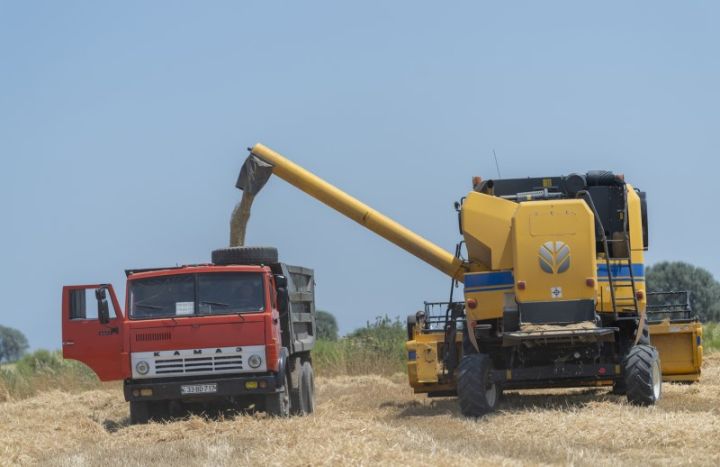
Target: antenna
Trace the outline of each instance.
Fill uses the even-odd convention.
[[[502,178],[499,167],[497,156],[494,147],[493,150],[493,154],[497,171],[498,173],[498,178]]]

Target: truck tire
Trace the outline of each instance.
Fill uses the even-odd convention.
[[[658,351],[653,347],[648,345],[640,344],[633,347],[624,360],[623,366],[627,399],[632,404],[644,406],[648,406],[653,405],[660,400],[662,392],[662,375]]]
[[[314,412],[315,402],[314,372],[310,361],[305,361],[302,366],[301,381],[301,386],[303,389],[303,408],[306,415],[312,414]]]
[[[301,360],[299,357],[292,359],[293,364],[290,379],[290,407],[292,415],[304,415],[305,413],[303,404],[304,398],[304,389],[302,383],[302,365]]]
[[[150,419],[150,409],[149,402],[145,401],[129,401],[130,419],[130,424],[146,424]]]
[[[495,409],[500,395],[500,387],[491,378],[492,363],[488,355],[480,353],[463,355],[458,368],[458,383],[457,390],[461,413],[467,417],[479,417]]]
[[[279,392],[267,395],[265,402],[265,409],[267,414],[276,417],[288,417],[290,414],[290,391],[287,373],[285,373],[283,378],[284,382],[283,386]]]
[[[218,265],[247,264],[269,264],[278,262],[278,253],[277,248],[273,247],[245,246],[233,247],[218,249],[212,251],[212,263]]]

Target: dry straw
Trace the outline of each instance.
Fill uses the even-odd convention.
[[[620,397],[610,395],[606,389],[529,391],[507,394],[497,413],[477,421],[460,418],[454,399],[431,400],[411,393],[403,376],[344,376],[319,378],[317,414],[307,418],[270,419],[258,413],[210,420],[196,416],[169,423],[154,423],[144,426],[127,426],[127,408],[118,385],[73,394],[54,390],[22,400],[0,403],[0,465],[17,464],[132,466],[159,465],[354,465],[525,465],[548,464],[573,465],[720,465],[720,354],[711,354],[707,360],[701,385],[664,385],[665,395],[658,408],[631,407]]]

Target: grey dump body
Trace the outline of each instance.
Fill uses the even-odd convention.
[[[277,263],[271,267],[276,274],[281,274],[287,278],[288,300],[288,310],[281,310],[282,345],[292,354],[311,351],[314,346],[316,331],[314,289],[315,285],[313,269],[297,266],[293,266],[282,263]]]

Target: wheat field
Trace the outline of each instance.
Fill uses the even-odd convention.
[[[305,418],[273,419],[258,413],[208,418],[196,415],[171,422],[129,427],[128,408],[117,385],[76,393],[48,391],[27,399],[0,403],[0,464],[74,466],[223,465],[462,465],[473,464],[496,465],[639,465],[720,465],[720,354],[711,354],[706,360],[702,383],[690,386],[665,384],[663,401],[655,408],[639,408],[628,405],[623,398],[609,394],[607,389],[511,391],[504,398],[497,413],[475,421],[460,417],[454,399],[433,400],[413,395],[402,374],[389,378],[374,375],[318,378],[316,414]]]

